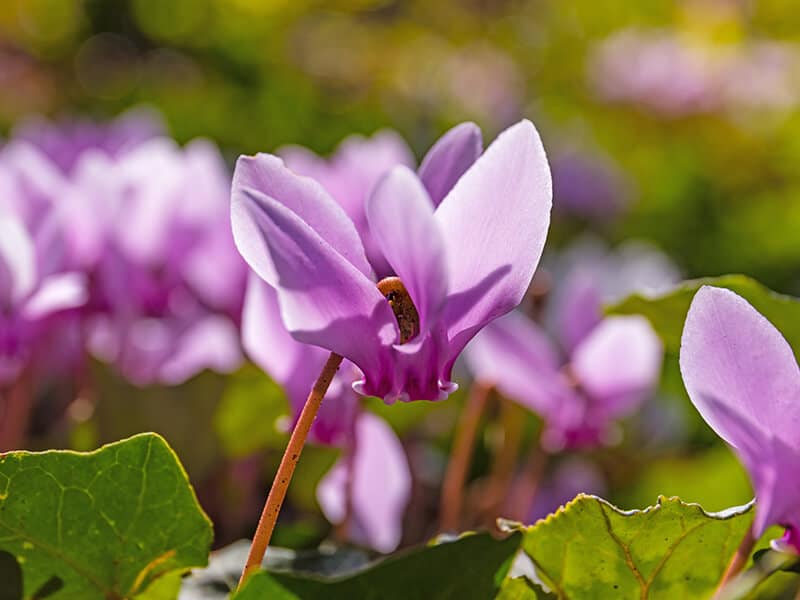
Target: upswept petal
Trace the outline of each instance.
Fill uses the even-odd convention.
[[[247,356],[275,381],[284,387],[290,384],[298,364],[302,362],[305,348],[312,352],[322,354],[324,363],[325,351],[319,348],[306,346],[292,338],[281,321],[277,295],[276,291],[252,272],[249,272],[242,316],[242,343]]]
[[[660,374],[663,356],[663,345],[646,318],[639,316],[613,316],[605,319],[582,341],[573,354],[571,368],[581,386],[602,408],[609,416],[619,416],[634,408],[657,385]]]
[[[251,233],[245,236],[237,235],[237,230],[242,233],[246,229],[254,227],[255,223],[236,221],[236,205],[248,202],[247,190],[253,190],[272,198],[293,213],[331,247],[368,278],[373,276],[372,269],[367,261],[363,246],[355,227],[344,211],[319,183],[310,178],[297,175],[287,168],[279,157],[266,154],[258,154],[254,156],[243,156],[238,159],[233,177],[232,188],[232,205],[234,209],[234,232],[240,252],[262,278],[268,281],[274,276],[274,271],[262,245],[256,243],[258,236]]]
[[[29,297],[22,308],[22,315],[26,318],[32,320],[42,318],[59,311],[80,307],[86,303],[89,297],[88,282],[85,275],[81,273],[70,272],[53,275],[42,280],[35,293]]]
[[[466,347],[464,353],[467,363],[475,378],[486,384],[495,385],[504,395],[543,416],[547,415],[552,404],[561,396],[550,393],[555,386],[562,386],[562,379],[558,371],[559,367],[557,352],[544,332],[532,321],[517,311],[513,311],[489,323],[480,331]]]
[[[471,122],[464,122],[454,127],[447,132],[433,145],[424,158],[417,173],[425,186],[435,206],[438,206],[466,170],[476,161],[483,151],[482,133],[479,127]]]
[[[745,300],[729,290],[704,285],[694,297],[684,326],[680,355],[680,365],[685,386],[695,406],[709,425],[726,441],[736,447],[743,443],[719,409],[721,405],[746,420],[751,428],[761,430],[765,436],[774,435],[793,448],[798,446],[797,433],[800,429],[800,371],[791,348],[777,329]],[[707,398],[716,398],[717,404],[709,403]]]
[[[20,220],[11,216],[0,216],[0,309],[5,305],[13,306],[21,302],[33,291],[37,281],[36,256],[34,243],[23,224]]]
[[[370,228],[383,254],[408,291],[419,313],[421,334],[427,331],[430,324],[438,319],[447,294],[447,279],[444,244],[429,196],[418,177],[406,167],[396,167],[379,183],[367,202],[366,211]]]
[[[481,157],[462,176],[438,208],[435,215],[444,233],[449,280],[449,298],[445,313],[453,352],[457,353],[480,327],[518,305],[528,287],[542,252],[549,224],[552,199],[552,187],[546,156],[536,129],[530,121],[524,120],[500,134]]]
[[[283,322],[294,338],[302,342],[321,346],[352,360],[366,373],[378,371],[382,355],[377,349],[393,344],[398,338],[397,324],[390,307],[373,282],[337,251],[310,226],[283,204],[257,191],[242,188],[232,204],[234,236],[241,253],[259,275],[277,290]],[[265,271],[262,257],[270,263]]]
[[[362,413],[356,422],[355,439],[355,454],[353,462],[351,538],[355,541],[362,543],[384,553],[392,552],[399,545],[402,535],[402,518],[410,497],[411,487],[411,476],[408,462],[400,442],[390,427],[378,417],[368,413]],[[333,523],[340,523],[345,519],[347,495],[347,456],[337,462],[320,483],[317,490],[317,498],[326,517]]]
[[[242,355],[238,331],[234,323],[225,317],[209,315],[199,321],[184,333],[177,347],[165,360],[159,371],[158,382],[176,386],[205,369],[209,369],[221,373],[231,373],[242,363]]]

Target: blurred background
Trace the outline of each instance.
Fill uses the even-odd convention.
[[[11,146],[27,135],[56,157],[59,138],[79,121],[108,122],[133,108],[181,144],[203,137],[219,147],[229,172],[237,156],[298,144],[328,156],[347,135],[393,129],[404,138],[418,160],[446,129],[466,119],[480,124],[487,142],[523,116],[534,121],[542,136],[554,176],[554,219],[539,280],[547,290],[580,255],[599,256],[633,239],[644,245],[627,252],[652,258],[658,286],[686,278],[743,272],[779,292],[800,294],[800,13],[794,0],[510,1],[461,0],[320,2],[303,0],[6,0],[0,4],[0,136]],[[86,448],[144,430],[160,431],[180,455],[217,530],[216,546],[250,535],[285,439],[288,405],[280,388],[250,363],[225,376],[206,371],[179,385],[156,384],[94,354],[79,382],[40,376],[23,446]],[[542,516],[578,491],[599,492],[626,509],[648,506],[661,494],[675,494],[715,511],[751,498],[746,475],[733,457],[700,420],[685,397],[673,355],[666,357],[661,381],[651,400],[626,421],[619,439],[601,448],[562,453],[551,460],[530,517]],[[386,406],[371,398],[366,407],[384,418],[400,438],[415,478],[404,519],[403,544],[418,543],[435,532],[439,485],[464,393],[444,402]],[[311,547],[332,533],[314,495],[317,483],[341,453],[335,448],[311,445],[303,456],[275,542],[294,547]],[[469,480],[479,486],[508,433],[500,407],[490,409],[479,436]],[[520,461],[542,423],[524,410],[509,418],[524,422],[518,449]],[[183,191],[201,194],[202,180]],[[225,308],[237,324],[239,307]]]

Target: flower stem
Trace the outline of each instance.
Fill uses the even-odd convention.
[[[508,488],[513,478],[522,437],[525,415],[519,407],[506,398],[501,398],[500,411],[500,418],[503,431],[503,438],[501,448],[495,453],[483,498],[481,509],[484,519],[489,526],[493,526],[498,515],[501,511],[505,500],[508,496]]]
[[[545,473],[550,455],[542,449],[539,441],[533,440],[528,455],[522,469],[522,476],[516,490],[509,502],[506,509],[510,518],[522,521],[526,521],[529,517],[529,513],[541,485],[541,481]]]
[[[24,443],[30,419],[30,415],[33,405],[33,398],[30,378],[27,373],[23,372],[16,381],[0,394],[0,445],[0,453],[20,449]]]
[[[342,360],[341,356],[332,352],[311,391],[294,428],[274,479],[255,532],[249,554],[239,584],[240,588],[250,575],[260,567],[265,554],[290,482],[311,426],[318,411],[322,400]]]
[[[757,540],[753,534],[752,528],[748,528],[740,544],[725,571],[721,579],[714,598],[720,597],[720,593],[727,584],[738,575],[746,564]]]
[[[476,381],[471,388],[469,397],[461,416],[443,483],[440,510],[440,532],[456,531],[459,525],[463,500],[463,490],[468,470],[471,460],[479,427],[480,421],[492,391],[493,387]]]

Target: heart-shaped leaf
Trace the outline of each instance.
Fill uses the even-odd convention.
[[[718,513],[707,513],[697,504],[684,503],[677,498],[660,498],[657,504],[644,510],[624,511],[597,497],[581,494],[554,514],[525,529],[523,548],[534,563],[539,578],[560,599],[606,598],[639,600],[643,599],[707,598],[712,595],[728,563],[752,521],[752,504]]]
[[[88,453],[66,451],[12,452],[0,456],[0,551],[13,555],[21,566],[25,598],[30,598],[44,587],[58,585],[58,600],[108,600],[130,598],[144,591],[154,581],[166,573],[206,565],[212,534],[211,524],[199,506],[186,474],[172,450],[160,436],[151,433],[138,435]]]

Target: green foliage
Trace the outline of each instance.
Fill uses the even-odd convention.
[[[227,455],[234,457],[243,457],[263,448],[270,447],[282,448],[286,444],[287,434],[279,428],[281,417],[288,417],[289,409],[288,402],[284,393],[278,385],[257,369],[251,367],[243,369],[231,378],[214,415],[214,427]]]
[[[518,532],[498,541],[487,534],[467,535],[455,541],[429,546],[385,559],[356,574],[338,578],[325,578],[290,574],[261,572],[255,575],[239,593],[234,596],[235,600],[259,600],[263,598],[346,600],[357,598],[364,600],[428,600],[460,598],[494,598],[507,574],[512,558],[519,548],[522,537]],[[526,596],[509,596],[521,598]]]
[[[691,280],[683,283],[667,294],[651,299],[635,294],[616,305],[608,308],[608,312],[615,314],[640,314],[646,317],[664,342],[667,352],[675,355],[679,353],[681,336],[686,315],[695,293],[703,285],[711,285],[730,289],[747,300],[782,332],[784,336],[794,349],[796,356],[800,357],[800,300],[773,292],[754,280],[743,275],[727,275],[719,277]]]
[[[0,456],[0,551],[15,557],[22,571],[25,599],[47,586],[58,586],[58,600],[104,600],[130,598],[144,591],[161,576],[206,564],[212,536],[211,524],[198,504],[185,472],[172,450],[160,436],[151,433],[138,435],[88,453],[67,451],[13,452]],[[166,597],[147,594],[146,599]]]
[[[537,600],[539,597],[532,584],[524,577],[507,578],[501,587],[499,594],[496,596],[496,600]]]
[[[592,496],[580,495],[559,511],[525,530],[524,550],[534,562],[539,576],[559,599],[599,598],[640,599],[707,598],[712,594],[725,568],[752,520],[752,504],[720,513],[705,513],[699,505],[685,503],[676,498],[660,498],[657,505],[641,511],[622,511],[602,499]]]

